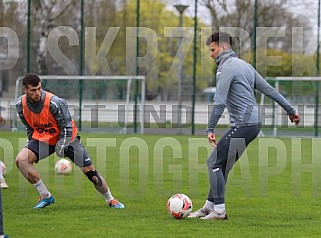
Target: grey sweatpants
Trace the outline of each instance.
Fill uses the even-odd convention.
[[[253,126],[239,127],[231,127],[222,137],[219,141],[216,148],[212,152],[207,161],[208,171],[209,175],[210,189],[208,195],[208,200],[213,202],[216,204],[220,204],[224,203],[225,186],[227,179],[228,174],[237,160],[239,159],[244,151],[251,141],[252,141],[256,138],[260,131],[260,125],[251,125]]]

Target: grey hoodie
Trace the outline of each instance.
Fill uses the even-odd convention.
[[[233,50],[230,49],[223,52],[214,59],[218,67],[216,77],[216,92],[214,98],[214,106],[208,123],[207,132],[209,133],[214,132],[214,129],[226,106],[228,113],[231,126],[247,126],[261,124],[258,108],[254,91],[256,89],[272,99],[282,106],[289,116],[290,115],[296,113],[295,109],[290,104],[284,97],[269,84],[265,80],[250,64],[238,58]]]

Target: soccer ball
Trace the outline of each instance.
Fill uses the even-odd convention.
[[[167,209],[170,215],[175,218],[178,219],[183,219],[187,217],[191,212],[193,207],[191,199],[186,195],[184,194],[176,194],[172,196],[171,196],[168,201],[167,204]]]
[[[6,172],[6,166],[1,160],[0,162],[1,164],[2,174],[5,174]]]
[[[70,174],[72,170],[72,165],[70,161],[66,159],[61,159],[57,161],[55,165],[55,173],[61,175],[63,175]]]

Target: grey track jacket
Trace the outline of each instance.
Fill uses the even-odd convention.
[[[60,98],[56,96],[53,96],[50,101],[49,109],[52,114],[56,120],[60,129],[60,134],[59,139],[64,142],[65,145],[68,145],[71,139],[72,135],[72,119],[68,109],[68,106],[64,99]],[[16,108],[17,112],[23,123],[26,127],[28,140],[30,140],[32,136],[33,130],[27,122],[24,117],[23,113],[22,100],[22,96],[17,99]],[[41,98],[40,102],[32,104],[27,100],[27,104],[31,111],[35,113],[39,113],[43,107],[45,96],[45,91],[42,91]]]
[[[208,123],[207,132],[209,133],[214,132],[214,129],[225,108],[228,110],[231,126],[248,126],[257,124],[261,124],[259,117],[258,104],[257,106],[254,90],[256,89],[275,101],[284,108],[288,115],[296,113],[295,109],[290,104],[284,97],[269,84],[265,80],[251,65],[237,57],[234,51],[230,50],[226,50],[216,57],[215,61],[218,67],[216,77],[216,92],[214,98],[214,106]]]

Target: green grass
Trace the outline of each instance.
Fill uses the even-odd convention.
[[[191,198],[195,209],[203,205],[208,189],[206,161],[211,149],[204,137],[180,136],[159,136],[109,135],[82,133],[82,141],[86,145],[98,170],[107,180],[115,197],[126,205],[126,209],[120,210],[109,208],[87,179],[76,167],[69,176],[54,175],[54,164],[57,159],[53,156],[40,162],[36,166],[47,186],[55,197],[56,203],[42,210],[33,210],[38,195],[34,188],[23,179],[14,164],[14,159],[18,151],[18,138],[24,138],[24,133],[2,132],[0,155],[7,165],[8,174],[4,175],[10,188],[2,191],[5,232],[11,237],[198,237],[321,237],[321,182],[319,157],[321,148],[319,140],[304,139],[294,142],[289,139],[277,139],[261,138],[254,141],[248,148],[247,152],[235,166],[229,178],[226,193],[226,204],[229,217],[229,221],[203,221],[196,219],[175,220],[168,215],[166,209],[166,201],[173,193],[185,193]],[[303,163],[307,172],[300,172]]]

